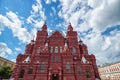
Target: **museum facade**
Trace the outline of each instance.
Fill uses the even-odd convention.
[[[24,54],[20,54],[17,56],[16,63],[13,73],[11,77],[12,79],[17,80],[96,80],[96,79],[100,80],[98,70],[96,64],[96,60],[94,55],[93,54],[89,55],[88,52],[87,46],[80,40],[78,42],[77,32],[73,30],[73,28],[71,24],[68,25],[68,30],[67,28],[66,37],[62,32],[58,31],[54,31],[51,35],[48,35],[47,26],[45,22],[43,26],[42,26],[41,30],[38,30],[36,35],[36,39],[31,41],[31,43],[27,44],[26,47]]]

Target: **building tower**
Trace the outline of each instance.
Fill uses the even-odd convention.
[[[89,55],[88,53],[87,46],[81,41],[83,40],[78,41],[77,34],[77,32],[73,30],[73,28],[71,24],[70,23],[65,37],[62,33],[63,32],[55,31],[50,35],[48,37],[47,27],[46,22],[42,27],[42,29],[37,32],[37,35],[36,40],[32,40],[31,43],[27,44],[26,47],[24,54],[20,54],[17,56],[16,63],[13,73],[11,77],[12,78],[14,78],[14,80],[96,80],[96,79],[100,80],[96,64],[96,60],[94,55],[93,54]]]

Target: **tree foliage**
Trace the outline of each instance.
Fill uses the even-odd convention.
[[[3,79],[7,79],[11,76],[12,72],[12,68],[11,70],[10,66],[1,66],[0,69],[0,78]]]

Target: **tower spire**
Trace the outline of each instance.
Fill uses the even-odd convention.
[[[73,26],[72,28],[71,22],[69,22],[68,29],[68,31],[73,31]]]

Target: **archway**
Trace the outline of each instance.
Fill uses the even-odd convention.
[[[59,78],[58,74],[52,74],[52,80],[59,80]]]

